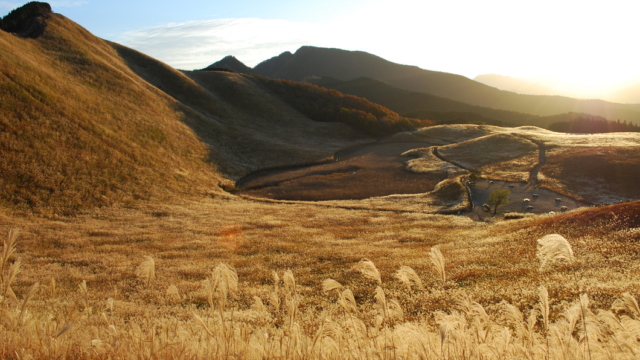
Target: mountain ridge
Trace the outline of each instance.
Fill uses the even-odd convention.
[[[275,61],[280,57],[275,57],[258,64],[254,69],[261,75],[297,81],[301,81],[311,76],[330,77],[346,81],[362,77],[367,77],[384,82],[401,89],[426,93],[468,104],[541,116],[546,116],[569,112],[586,113],[605,117],[612,120],[622,119],[640,123],[640,105],[617,104],[599,100],[581,100],[558,96],[540,96],[516,94],[488,86],[459,75],[421,69],[415,66],[397,64],[365,52],[303,46],[290,56],[286,55],[286,61]]]

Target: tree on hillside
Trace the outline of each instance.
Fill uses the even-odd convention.
[[[0,29],[9,32],[17,33],[24,29],[25,22],[31,18],[44,14],[48,14],[52,12],[51,6],[45,2],[33,1],[11,11],[4,17],[0,19]]]
[[[494,210],[493,212],[494,216],[497,212],[497,209],[499,205],[508,204],[508,199],[511,193],[512,192],[508,189],[501,189],[493,191],[490,195],[489,199],[487,202],[488,205],[494,205]]]

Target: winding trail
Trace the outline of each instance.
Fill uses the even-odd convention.
[[[432,148],[432,152],[434,156],[435,156],[442,161],[447,162],[457,167],[473,172],[473,170],[458,163],[448,159],[441,155],[438,150],[438,147],[434,146]]]
[[[537,187],[539,182],[538,177],[539,172],[546,162],[546,155],[545,153],[546,149],[543,142],[532,139],[520,134],[512,134],[533,143],[538,146],[539,155],[538,162],[530,171],[529,176],[527,183],[527,187]]]
[[[546,161],[545,154],[545,149],[543,145],[544,144],[538,144],[539,150],[539,159],[538,164],[537,164],[532,168],[528,181],[529,186],[534,187],[538,185],[538,174],[541,168],[545,165]]]

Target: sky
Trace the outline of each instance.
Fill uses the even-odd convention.
[[[63,14],[98,36],[131,47],[158,59],[176,68],[188,70],[205,67],[227,55],[233,55],[250,67],[285,51],[295,52],[300,46],[307,45],[365,51],[397,63],[415,65],[425,69],[459,74],[471,78],[481,74],[497,74],[526,78],[547,78],[585,90],[604,91],[625,82],[640,83],[640,55],[636,45],[638,2],[634,0],[591,1],[555,0],[520,1],[516,0],[422,0],[271,0],[181,0],[130,1],[118,0],[49,1],[54,11]],[[0,13],[4,14],[27,1],[0,1]]]

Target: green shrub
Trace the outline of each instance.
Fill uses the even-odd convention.
[[[44,14],[48,14],[52,12],[51,6],[47,3],[33,1],[13,10],[0,21],[0,29],[9,32],[19,32],[23,27],[25,21],[36,16]]]

